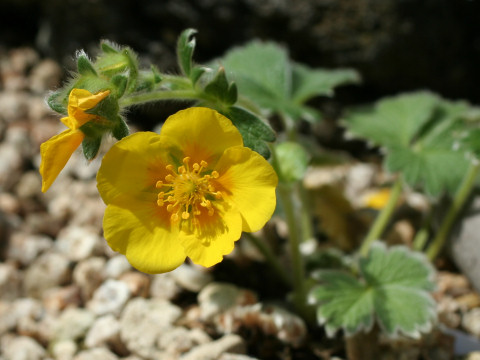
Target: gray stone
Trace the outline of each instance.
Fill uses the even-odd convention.
[[[23,336],[19,336],[17,337],[3,337],[0,344],[1,345],[2,353],[5,359],[6,360],[43,360],[46,354],[45,349],[33,339],[29,337]]]
[[[464,315],[462,319],[462,326],[470,333],[476,336],[476,337],[480,337],[480,308],[475,308],[464,314]]]
[[[467,277],[471,282],[476,291],[480,293],[480,238],[479,234],[480,224],[480,196],[476,196],[469,210],[462,220],[460,225],[459,232],[452,236],[451,247],[451,253],[455,263]]]
[[[98,287],[95,291],[91,300],[87,304],[87,308],[98,316],[101,315],[111,314],[118,315],[126,304],[131,295],[131,293],[127,284],[121,281],[109,279]]]
[[[227,353],[231,353],[246,354],[246,345],[243,339],[239,336],[235,334],[228,334],[217,340],[212,342],[201,345],[193,349],[181,357],[181,360],[217,360],[222,354]]]
[[[157,345],[160,349],[165,351],[172,356],[178,356],[191,350],[196,346],[208,343],[212,341],[209,335],[200,329],[193,329],[191,330],[184,327],[176,327],[171,330],[163,334],[158,340]]]

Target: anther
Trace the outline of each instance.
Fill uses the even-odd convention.
[[[165,175],[165,180],[168,182],[173,182],[175,178],[174,177],[174,176],[170,174],[166,176]]]
[[[171,204],[167,205],[167,210],[168,212],[172,212],[173,210],[173,206],[174,205]]]
[[[203,159],[200,163],[200,165],[203,167],[205,167],[209,164],[205,161]]]
[[[183,161],[184,164],[188,164],[191,159],[191,158],[187,156],[187,157],[184,158]]]
[[[198,171],[200,167],[201,166],[197,163],[194,163],[193,166],[194,171]]]
[[[157,205],[161,207],[164,205],[164,200],[159,198],[157,201]]]
[[[172,166],[174,165],[168,164],[166,167],[167,170],[172,171],[173,171],[174,167]]]
[[[179,217],[177,213],[175,213],[171,215],[171,220],[175,222],[179,220]]]
[[[182,219],[187,220],[190,216],[191,215],[187,212],[185,210],[182,214]]]
[[[157,181],[156,184],[156,188],[160,188],[163,187],[163,182],[161,181]]]
[[[213,172],[212,170],[211,176],[215,179],[219,177],[219,173],[218,172],[214,170]]]

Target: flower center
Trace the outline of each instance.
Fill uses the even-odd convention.
[[[217,200],[222,198],[222,193],[216,190],[211,180],[220,177],[217,171],[206,173],[207,162],[201,160],[200,164],[194,163],[190,168],[190,157],[185,157],[182,165],[175,170],[174,165],[167,165],[166,168],[171,174],[166,175],[164,181],[157,181],[156,188],[161,190],[158,194],[157,205],[162,207],[166,204],[167,211],[171,213],[171,221],[186,220],[201,214],[201,209],[205,208],[209,216],[213,215],[215,210],[211,201]]]

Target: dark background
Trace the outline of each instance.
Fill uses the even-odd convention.
[[[382,96],[403,91],[428,88],[450,99],[466,99],[475,104],[480,103],[479,69],[480,61],[480,1],[472,0],[216,0],[105,0],[0,0],[0,51],[27,45],[35,48],[42,56],[55,58],[68,68],[73,68],[72,58],[76,50],[83,49],[91,53],[103,38],[130,46],[148,60],[157,64],[163,70],[175,71],[174,47],[177,37],[184,28],[191,27],[198,30],[195,60],[200,63],[221,55],[231,46],[242,44],[254,38],[273,39],[287,46],[293,59],[317,67],[352,67],[359,70],[363,78],[363,85],[340,90],[339,99],[349,103],[372,101]]]

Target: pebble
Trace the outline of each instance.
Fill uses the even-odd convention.
[[[123,274],[119,277],[119,281],[120,281],[126,284],[130,292],[133,297],[140,296],[145,298],[149,296],[150,285],[151,279],[149,275],[136,271],[130,271]]]
[[[23,285],[26,294],[35,298],[41,298],[44,292],[48,289],[66,284],[70,280],[71,276],[70,261],[64,256],[54,252],[48,252],[41,255],[26,269]]]
[[[137,355],[148,358],[155,358],[160,351],[156,346],[157,339],[172,329],[174,322],[182,315],[182,310],[178,307],[164,300],[158,299],[153,299],[149,300],[141,298],[134,298],[128,303],[120,317],[120,334],[121,338],[128,350]]]
[[[61,230],[58,235],[56,242],[56,249],[70,260],[76,262],[89,258],[93,256],[101,255],[103,251],[103,239],[98,234],[97,230],[89,227],[69,226]]]
[[[14,185],[16,185],[20,179],[24,161],[22,157],[12,145],[7,143],[2,143],[0,146],[0,191],[11,191]],[[1,103],[0,106],[1,109]]]
[[[115,255],[107,261],[106,265],[104,270],[106,278],[118,279],[122,274],[132,270],[132,267],[124,255]]]
[[[480,308],[475,308],[465,313],[462,319],[462,325],[467,331],[475,336],[480,337]]]
[[[97,316],[109,314],[119,315],[121,311],[129,299],[131,295],[130,289],[126,283],[118,280],[108,279],[96,289],[91,300],[87,302],[87,308]]]
[[[58,287],[52,288],[45,291],[42,298],[43,305],[48,312],[54,313],[58,313],[68,307],[80,307],[82,304],[81,296],[79,287],[75,285],[68,285],[70,286]]]
[[[165,350],[169,354],[173,356],[178,356],[189,351],[195,347],[212,341],[211,337],[207,333],[200,329],[193,329],[191,330],[184,327],[176,327],[161,336],[157,342],[158,349]]]
[[[26,266],[30,264],[41,254],[52,248],[53,242],[49,236],[25,233],[20,231],[13,233],[10,237],[9,246],[7,252],[7,257],[11,260],[18,261],[22,266]]]
[[[0,263],[0,300],[13,300],[19,297],[21,289],[21,277],[20,273],[17,268],[12,265],[8,263]]]
[[[239,336],[235,334],[228,334],[219,339],[206,344],[200,345],[190,351],[181,357],[181,360],[217,360],[222,354],[227,353],[231,353],[246,354],[246,345],[243,339]]]
[[[62,340],[53,343],[51,347],[51,351],[53,356],[54,356],[55,360],[72,360],[78,349],[78,346],[76,342],[70,339]]]
[[[201,312],[201,318],[204,320],[210,320],[226,310],[237,305],[242,305],[253,304],[257,302],[257,298],[255,294],[248,290],[238,288],[234,285],[227,283],[221,283],[217,282],[215,283],[211,283],[204,287],[197,297]]]
[[[107,346],[112,349],[118,354],[124,354],[129,353],[120,339],[120,324],[117,318],[110,314],[96,319],[86,335],[84,344],[88,348]]]
[[[173,300],[178,296],[181,291],[180,287],[174,279],[171,273],[166,273],[160,274],[153,275],[150,287],[150,293],[151,297],[159,299],[169,300]]]
[[[34,66],[31,72],[29,80],[30,90],[35,93],[43,95],[48,91],[55,88],[59,86],[61,77],[63,72],[61,67],[58,64],[58,63],[50,59],[44,59]]]
[[[13,303],[9,301],[4,301],[0,300],[0,337],[8,332],[13,330],[16,325],[16,317],[13,311]]]
[[[92,296],[94,292],[100,285],[104,279],[103,269],[104,269],[106,261],[103,257],[93,257],[82,261],[77,264],[73,271],[73,279],[74,283],[80,288],[80,292],[83,300],[85,301],[89,300]]]
[[[23,336],[19,336],[15,337],[11,336],[5,336],[1,339],[0,343],[2,354],[6,360],[42,360],[46,357],[46,352],[44,348],[33,339],[29,337]]]
[[[205,286],[213,280],[213,278],[211,274],[198,267],[194,266],[185,263],[170,273],[172,277],[179,286],[186,290],[194,292],[198,292]]]
[[[96,349],[91,349],[82,351],[76,355],[73,359],[74,360],[117,360],[118,358],[116,355],[106,348],[94,348]]]
[[[88,310],[80,308],[67,308],[59,317],[55,325],[53,337],[56,340],[78,340],[84,337],[94,322],[95,318],[94,314]]]

